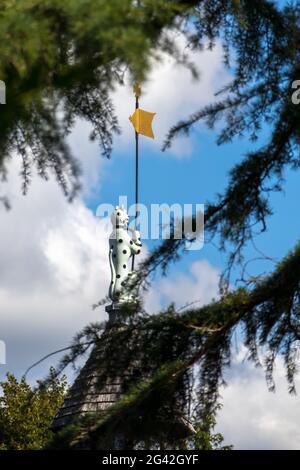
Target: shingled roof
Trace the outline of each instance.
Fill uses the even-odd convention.
[[[62,406],[55,417],[52,426],[52,431],[57,431],[70,424],[76,423],[82,418],[90,414],[99,413],[104,413],[122,397],[132,383],[136,383],[142,379],[141,369],[141,365],[131,360],[129,367],[126,361],[126,348],[124,348],[124,357],[121,359],[119,354],[114,356],[114,346],[111,340],[112,327],[115,333],[125,325],[118,325],[115,321],[109,323],[100,340],[94,347],[86,363],[82,368],[79,374],[67,395]],[[183,438],[193,433],[194,430],[190,422],[182,416],[175,418],[173,430],[179,438]]]
[[[125,384],[130,380],[132,373],[128,368],[126,371],[119,361],[115,368],[108,373],[107,368],[102,367],[104,350],[107,346],[106,336],[110,333],[108,329],[107,333],[102,336],[100,344],[97,344],[92,351],[89,358],[83,367],[67,395],[62,406],[55,417],[51,429],[56,430],[72,423],[76,422],[80,418],[90,413],[100,412],[104,412],[117,401],[125,391]]]

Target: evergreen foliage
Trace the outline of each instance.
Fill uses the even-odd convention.
[[[267,382],[270,390],[274,390],[273,370],[276,357],[282,356],[286,367],[286,374],[290,392],[295,392],[294,377],[297,370],[297,358],[300,335],[299,310],[300,287],[300,245],[277,266],[274,273],[262,280],[250,291],[244,288],[228,293],[219,300],[198,309],[189,309],[183,313],[178,312],[172,307],[158,315],[140,315],[140,308],[135,315],[124,311],[124,325],[104,331],[106,344],[101,363],[102,378],[107,378],[120,373],[120,360],[124,371],[134,369],[134,382],[126,395],[103,415],[93,418],[93,426],[89,423],[81,428],[80,436],[84,439],[94,433],[98,436],[115,436],[117,430],[127,435],[133,430],[132,441],[136,436],[139,442],[163,442],[165,446],[176,446],[169,434],[174,425],[165,427],[161,424],[174,422],[174,416],[187,417],[191,422],[204,423],[208,416],[213,417],[219,400],[219,388],[224,382],[224,371],[230,366],[232,335],[238,330],[243,332],[243,341],[249,352],[249,358],[257,365],[265,368]],[[95,343],[103,341],[103,325],[94,325],[86,328],[81,338],[82,343],[90,344],[92,337]],[[56,372],[61,373],[65,366],[81,355],[80,343],[77,338],[69,356],[65,357]],[[265,351],[260,359],[258,349]],[[100,336],[95,339],[97,329]]]
[[[0,120],[0,141],[1,145],[0,170],[5,178],[5,162],[17,153],[22,159],[23,165],[22,178],[23,192],[27,191],[34,167],[40,176],[47,179],[52,172],[67,196],[72,199],[79,188],[80,168],[67,143],[67,138],[73,128],[75,119],[79,117],[87,120],[92,126],[91,138],[98,141],[104,156],[110,157],[113,135],[119,131],[110,93],[116,83],[122,81],[124,70],[129,69],[133,78],[142,80],[145,76],[155,47],[174,52],[174,46],[165,38],[161,36],[162,29],[174,23],[175,17],[183,8],[179,2],[145,0],[141,3],[131,0],[114,0],[110,2],[103,0],[44,0],[3,0],[0,6],[0,79],[6,83],[6,105],[1,107]]]
[[[219,146],[239,136],[247,136],[254,145],[263,129],[268,128],[268,137],[266,143],[251,151],[231,170],[228,184],[225,193],[218,195],[214,202],[207,201],[205,229],[211,236],[218,235],[221,250],[229,243],[233,250],[229,258],[229,270],[235,261],[242,261],[242,247],[259,231],[265,231],[267,227],[267,218],[273,213],[269,203],[270,192],[283,190],[284,176],[287,168],[299,169],[300,107],[292,103],[292,83],[300,77],[299,61],[300,7],[299,2],[290,2],[280,11],[276,2],[265,0],[243,0],[236,2],[218,0],[198,2],[197,8],[198,18],[194,22],[194,30],[189,39],[196,49],[203,46],[208,37],[212,47],[218,39],[223,43],[225,64],[234,63],[232,81],[218,93],[220,100],[213,104],[201,109],[186,120],[180,122],[171,129],[166,139],[165,148],[169,146],[174,138],[181,133],[188,134],[194,124],[204,120],[210,129],[219,121],[223,127],[218,138]],[[178,246],[174,246],[174,253],[178,253]]]

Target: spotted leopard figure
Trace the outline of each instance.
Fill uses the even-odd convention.
[[[140,239],[140,235],[138,231],[134,230],[130,230],[132,233],[132,237],[129,235],[128,226],[129,217],[126,211],[123,207],[120,208],[117,206],[111,216],[111,221],[113,226],[113,230],[109,239],[109,259],[111,271],[111,282],[109,290],[109,297],[114,302],[127,302],[133,299],[131,295],[124,292],[125,279],[134,274],[129,271],[128,264],[129,261],[132,256],[140,254],[142,245]]]

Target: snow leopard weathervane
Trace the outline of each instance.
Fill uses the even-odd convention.
[[[139,107],[139,99],[141,95],[141,88],[137,83],[133,89],[135,97],[135,111],[129,118],[135,130],[135,206],[134,229],[128,228],[129,217],[124,207],[117,206],[111,215],[111,220],[113,228],[112,232],[109,238],[109,260],[111,272],[111,281],[109,289],[109,297],[112,302],[106,309],[109,316],[109,322],[115,322],[118,318],[118,314],[122,305],[134,300],[134,295],[123,286],[134,277],[134,270],[135,256],[141,253],[141,249],[142,245],[138,228],[139,196],[139,135],[143,135],[147,137],[154,138],[152,127],[152,123],[155,113],[147,112]],[[131,260],[131,267],[128,266]]]

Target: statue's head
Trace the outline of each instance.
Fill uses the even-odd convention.
[[[114,229],[115,228],[127,228],[129,219],[127,212],[122,205],[120,208],[118,205],[114,210],[111,215],[111,221]]]

